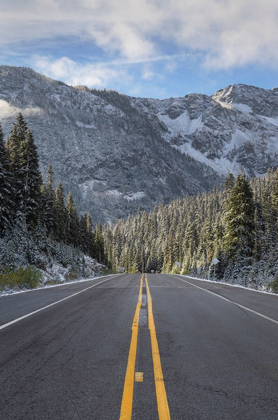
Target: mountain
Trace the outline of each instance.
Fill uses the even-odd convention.
[[[270,166],[278,166],[278,89],[266,90],[246,85],[232,85],[211,95],[191,94],[184,97],[161,100],[129,97],[113,91],[100,91],[80,86],[72,87],[39,74],[30,69],[6,66],[0,66],[0,119],[5,135],[9,133],[18,112],[22,112],[28,125],[32,131],[39,151],[41,169],[44,173],[49,163],[53,166],[57,181],[61,179],[67,191],[71,190],[80,211],[91,211],[94,220],[112,220],[136,212],[138,207],[148,210],[158,203],[165,203],[174,198],[205,191],[220,184],[229,171],[236,173],[243,169],[251,176],[264,174]]]
[[[172,98],[164,100],[133,98],[132,103],[138,109],[147,116],[160,131],[161,136],[175,148],[212,168],[219,174],[225,175],[229,172],[236,174],[243,170],[250,176],[259,176],[265,174],[269,167],[277,167],[278,163],[278,88],[270,90],[239,84],[241,85],[231,85],[210,96],[199,94],[189,94],[182,98]]]
[[[67,191],[71,190],[80,211],[91,211],[94,220],[114,220],[131,212],[136,212],[139,205],[143,209],[149,209],[159,202],[166,202],[174,198],[210,189],[215,184],[219,184],[220,178],[212,169],[188,156],[183,155],[162,138],[158,129],[145,115],[134,107],[130,97],[113,92],[100,92],[81,87],[72,87],[41,75],[28,68],[0,66],[0,120],[5,134],[9,133],[18,112],[22,112],[29,127],[33,133],[40,157],[41,169],[44,173],[51,162],[57,180],[61,179]]]

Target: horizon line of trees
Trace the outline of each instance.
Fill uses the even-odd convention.
[[[103,263],[106,263],[102,234],[102,226],[100,222],[94,229],[90,214],[84,214],[79,217],[71,192],[66,196],[66,205],[63,186],[61,180],[54,189],[54,174],[50,164],[47,170],[46,175],[46,182],[44,182],[39,167],[39,160],[36,146],[31,132],[20,112],[5,143],[1,124],[0,128],[0,238],[7,240],[17,231],[34,238],[39,237],[47,237],[58,243],[62,243],[78,249],[87,255]],[[2,265],[0,260],[0,270],[4,271],[6,267]]]

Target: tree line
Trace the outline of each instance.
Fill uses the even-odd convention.
[[[209,270],[216,279],[222,279],[256,287],[266,288],[270,281],[276,278],[278,271],[278,171],[270,169],[264,178],[255,178],[250,180],[243,174],[239,174],[236,178],[230,173],[221,189],[176,200],[166,206],[162,205],[157,206],[149,213],[142,211],[138,211],[137,215],[126,220],[119,220],[114,228],[105,227],[104,232],[105,249],[110,264],[113,268],[124,267],[127,272],[149,271],[190,274],[207,278]],[[212,261],[216,257],[219,261],[218,265],[213,265]]]
[[[0,268],[3,273],[7,267],[11,268],[20,266],[20,256],[16,258],[17,254],[21,254],[20,245],[25,249],[25,264],[34,264],[36,253],[53,254],[57,257],[58,249],[65,249],[69,254],[69,249],[76,249],[76,255],[81,256],[80,252],[106,263],[105,258],[101,223],[94,227],[89,214],[83,214],[80,218],[70,191],[65,199],[64,190],[61,181],[54,189],[54,174],[50,164],[47,170],[45,183],[40,171],[38,153],[32,134],[20,112],[10,134],[5,143],[2,129],[0,124],[0,239],[2,244],[0,259]],[[64,244],[65,248],[61,247],[57,244]],[[29,248],[28,253],[25,248]]]

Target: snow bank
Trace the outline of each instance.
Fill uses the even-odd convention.
[[[273,296],[277,296],[278,298],[278,294],[276,294],[266,290],[259,290],[251,288],[252,287],[245,286],[238,284],[234,284],[228,283],[224,281],[220,280],[218,281],[214,280],[210,280],[202,278],[195,277],[188,275],[178,275],[181,277],[187,278],[195,280],[204,282],[222,284],[230,287],[234,287],[243,289],[254,292],[259,293],[269,294]]]

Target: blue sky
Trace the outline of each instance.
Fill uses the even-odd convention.
[[[230,84],[243,83],[268,88],[278,87],[278,4],[277,0],[132,0],[79,0],[23,0],[1,0],[0,21],[0,63],[13,65],[30,67],[41,73],[72,85],[85,85],[89,87],[113,89],[129,95],[160,98],[182,96],[192,92],[210,94]]]

